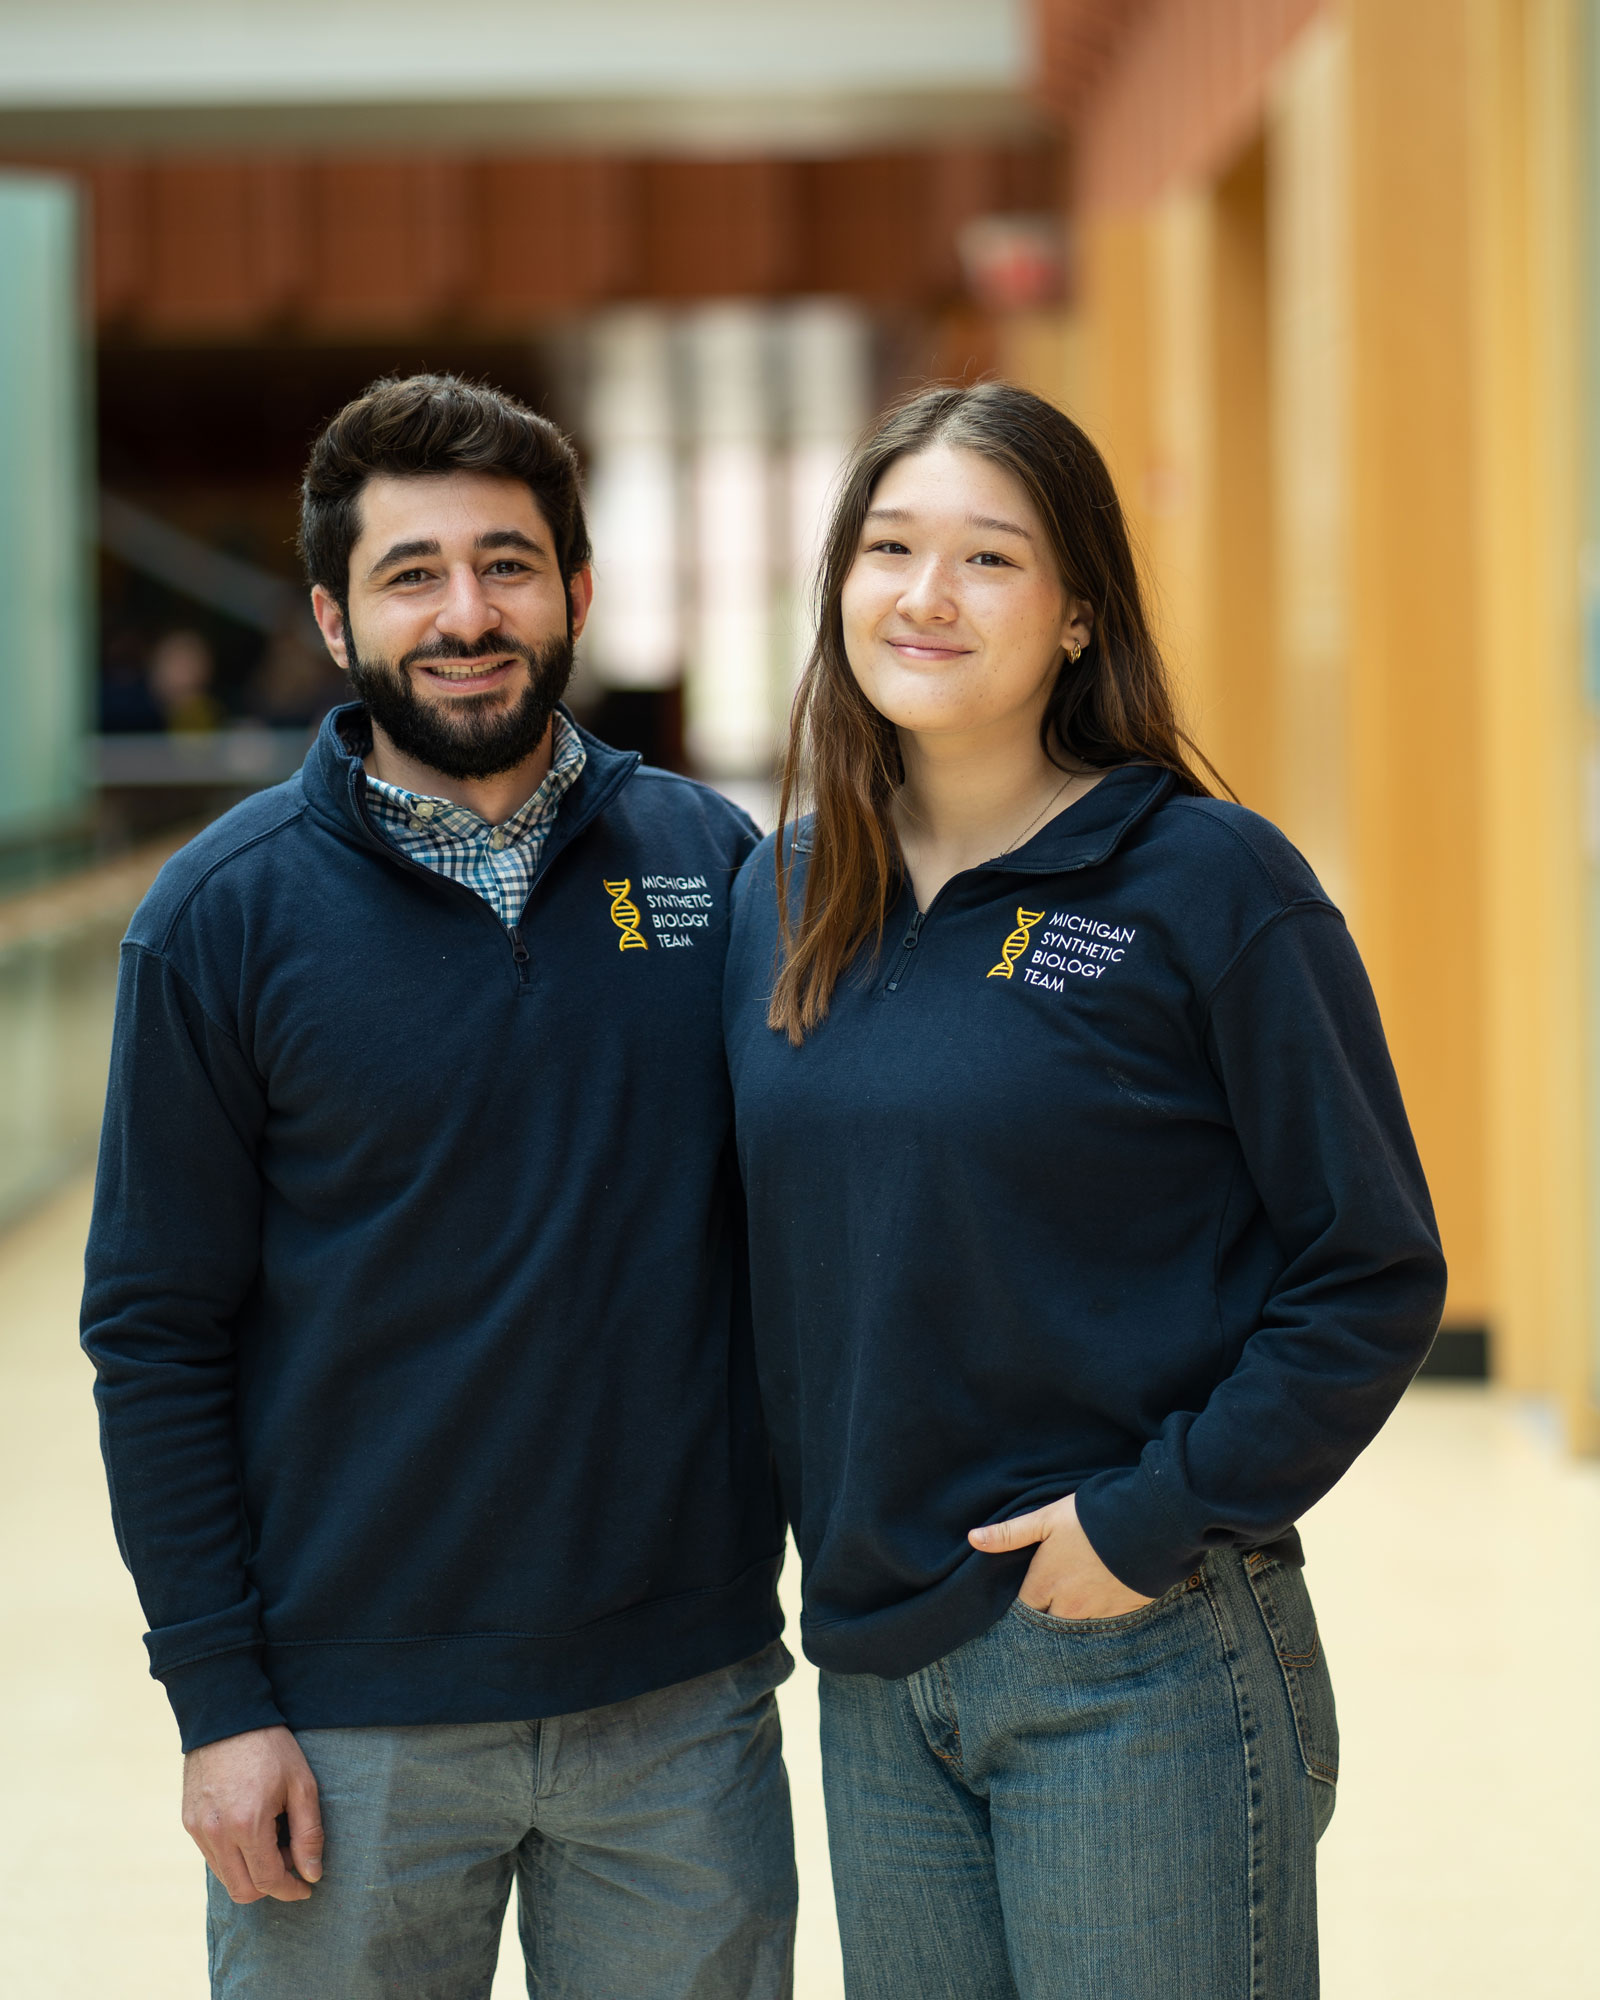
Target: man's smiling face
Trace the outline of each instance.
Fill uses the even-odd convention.
[[[365,485],[359,499],[360,532],[351,551],[347,605],[341,606],[319,586],[313,605],[334,658],[351,672],[353,690],[367,703],[373,720],[408,757],[454,778],[481,778],[512,769],[538,748],[571,671],[572,642],[581,630],[591,594],[587,569],[564,583],[549,527],[530,489],[520,480],[489,474],[455,472],[414,476],[376,476]]]

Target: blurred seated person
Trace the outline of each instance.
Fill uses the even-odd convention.
[[[202,635],[191,629],[177,629],[164,634],[152,648],[148,673],[148,687],[168,732],[193,733],[216,730],[225,721],[223,706],[212,691],[214,660],[211,647]]]
[[[99,727],[105,733],[155,732],[165,728],[165,719],[152,694],[147,677],[146,649],[142,634],[125,629],[113,633],[106,644],[100,684]]]
[[[346,696],[340,674],[319,644],[315,651],[296,622],[290,622],[275,632],[251,680],[249,695],[250,714],[274,728],[311,727]]]

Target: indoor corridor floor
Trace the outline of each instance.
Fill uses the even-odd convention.
[[[1345,1751],[1339,1808],[1320,1855],[1325,1996],[1336,2000],[1581,2000],[1600,1994],[1600,1469],[1561,1458],[1535,1409],[1471,1386],[1425,1386],[1410,1393],[1382,1438],[1305,1525],[1312,1581],[1339,1696]],[[204,2000],[201,1866],[177,1822],[179,1759],[162,1691],[146,1677],[139,1610],[113,1544],[97,1452],[88,1370],[75,1345],[76,1299],[88,1188],[75,1184],[0,1241],[0,1705],[9,1738],[0,1759],[0,1990],[11,2000]],[[816,1753],[814,1678],[803,1665],[783,1696],[803,1871],[798,2000],[832,2000],[842,1992],[831,1919]],[[498,2000],[523,1990],[509,1955],[493,1990]]]

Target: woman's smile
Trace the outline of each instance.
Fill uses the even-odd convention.
[[[937,640],[916,636],[895,636],[885,641],[903,659],[942,663],[971,653],[974,649],[951,641]]]

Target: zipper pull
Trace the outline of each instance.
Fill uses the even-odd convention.
[[[902,939],[901,947],[902,951],[908,953],[917,946],[921,927],[926,913],[918,909],[914,916],[909,930]],[[888,981],[886,991],[892,993],[897,991],[900,982],[898,969],[896,975]]]
[[[529,954],[519,928],[512,926],[507,929],[511,941],[514,960],[520,968],[528,962]]]

